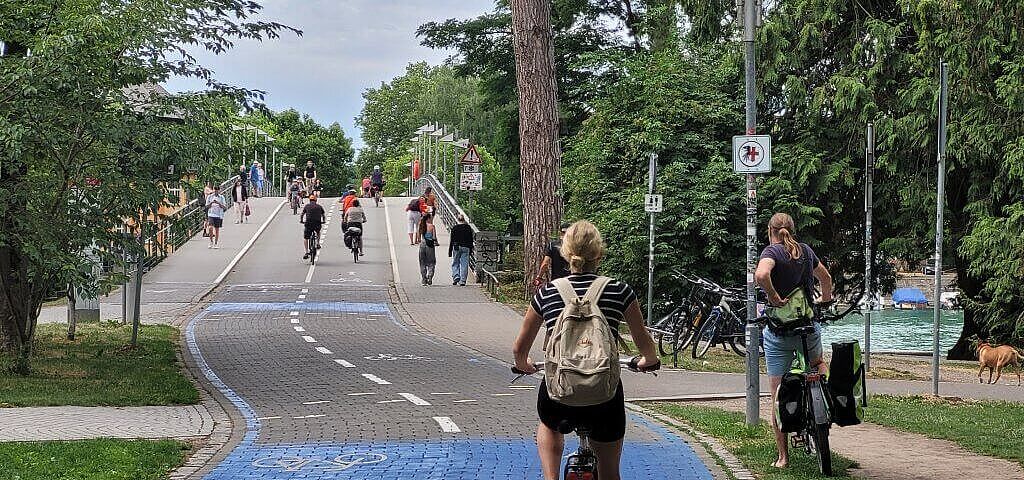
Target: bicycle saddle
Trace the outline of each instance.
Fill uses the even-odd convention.
[[[574,431],[574,427],[569,420],[562,420],[557,427],[557,431],[564,435],[568,434]]]

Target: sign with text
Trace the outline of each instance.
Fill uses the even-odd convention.
[[[733,136],[733,164],[735,173],[749,174],[766,173],[771,173],[771,140],[770,136],[765,135]]]
[[[470,164],[467,164],[463,165],[463,173],[480,173],[480,165]]]
[[[482,190],[483,184],[483,173],[461,173],[460,184],[460,190],[477,191]]]
[[[663,196],[659,194],[646,194],[645,197],[645,211],[649,213],[659,213],[663,211]]]

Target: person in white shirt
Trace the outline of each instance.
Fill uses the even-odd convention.
[[[219,249],[219,238],[220,230],[223,224],[223,218],[227,208],[226,201],[220,192],[220,186],[214,186],[214,193],[210,194],[206,199],[208,222],[210,229],[210,243],[208,248]]]

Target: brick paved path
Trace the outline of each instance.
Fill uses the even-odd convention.
[[[0,409],[0,441],[37,441],[86,439],[103,437],[112,438],[186,438],[205,437],[213,431],[213,419],[204,407],[198,406],[183,406],[177,407],[41,407]]]
[[[443,299],[441,292],[398,286],[407,299],[418,297],[407,305],[393,303],[386,285],[391,268],[383,210],[369,207],[365,259],[358,264],[339,246],[337,214],[333,214],[316,268],[311,268],[298,258],[300,228],[288,212],[283,211],[205,309],[187,324],[187,344],[202,373],[239,411],[246,427],[239,443],[223,460],[200,473],[207,479],[272,478],[540,478],[534,443],[536,380],[530,378],[511,386],[507,366],[489,357],[461,348],[404,322],[403,308]],[[637,415],[631,415],[623,466],[624,478],[713,478],[709,470],[680,435]],[[401,240],[404,229],[392,232]],[[438,283],[446,276],[441,268]]]

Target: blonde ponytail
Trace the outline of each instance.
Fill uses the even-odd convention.
[[[793,219],[790,215],[783,213],[776,213],[771,218],[769,222],[769,231],[775,235],[781,241],[791,258],[795,260],[801,258],[802,254],[802,249],[794,236],[795,226]]]
[[[571,273],[575,274],[582,273],[596,273],[597,268],[604,253],[604,246],[601,234],[593,224],[587,221],[578,221],[570,226],[566,230],[562,240],[561,255],[568,261]]]

